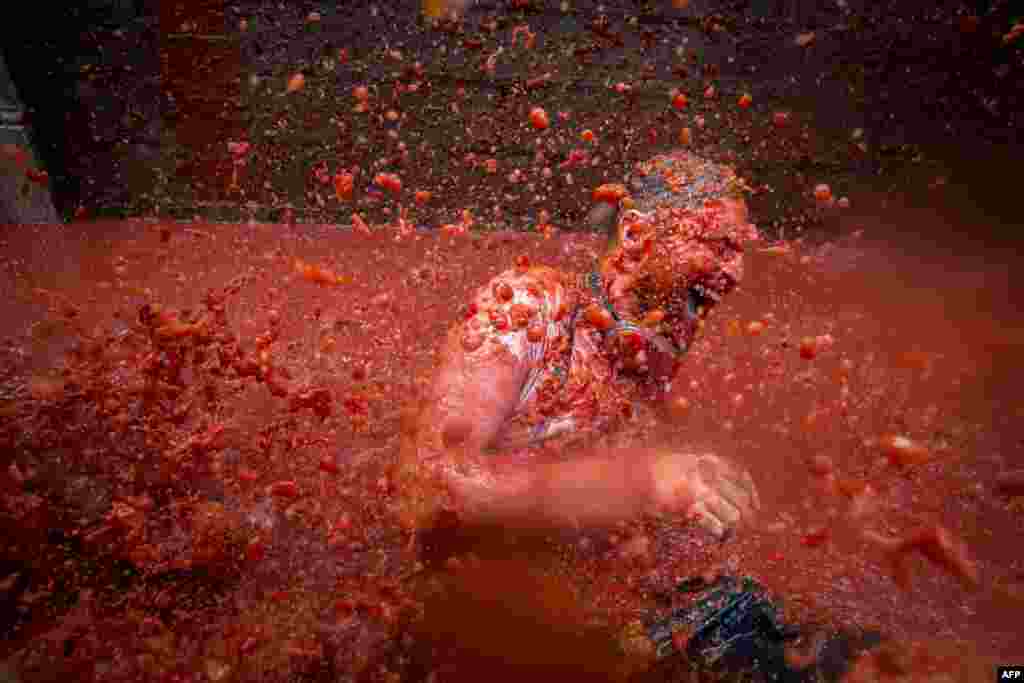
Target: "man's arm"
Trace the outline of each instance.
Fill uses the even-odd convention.
[[[500,480],[484,458],[483,451],[496,437],[502,425],[514,413],[524,377],[514,357],[505,348],[485,342],[478,350],[467,351],[461,341],[465,335],[474,333],[465,322],[453,328],[440,355],[440,365],[432,381],[404,430],[400,456],[399,476],[401,489],[400,516],[404,525],[413,530],[429,525],[437,511],[446,503],[478,498],[495,490]]]
[[[420,529],[446,499],[464,522],[553,529],[606,527],[647,514],[691,517],[718,537],[751,520],[760,506],[756,488],[749,474],[712,455],[648,449],[625,449],[597,454],[580,454],[580,458],[557,463],[500,465],[480,451],[494,438],[516,403],[507,401],[508,394],[518,398],[518,378],[513,365],[501,362],[484,367],[463,357],[451,358],[439,371],[424,410],[420,413],[414,451],[421,483],[409,490],[417,519],[409,525]],[[432,481],[433,488],[423,488],[423,476]]]
[[[566,302],[558,272],[543,267],[506,271],[478,290],[472,301],[471,316],[452,327],[438,355],[436,372],[416,411],[403,430],[399,477],[403,489],[400,513],[404,523],[414,529],[423,527],[451,495],[456,501],[475,500],[488,496],[515,496],[520,492],[503,490],[517,479],[499,474],[481,452],[491,444],[519,406],[521,391],[534,364],[543,362],[545,350],[550,343],[550,325]]]
[[[402,491],[399,512],[405,525],[414,531],[428,525],[441,506],[451,505],[464,520],[562,527],[606,526],[647,513],[692,514],[719,536],[751,515],[758,505],[752,479],[715,456],[651,451],[607,453],[551,464],[502,466],[483,453],[514,413],[532,363],[544,358],[533,346],[545,343],[530,340],[529,328],[550,323],[552,312],[561,306],[562,296],[552,270],[535,268],[525,273],[505,272],[479,291],[473,302],[479,314],[454,326],[440,354],[438,370],[403,437],[399,476]],[[525,327],[505,326],[499,332],[485,322],[514,305],[536,305],[535,317]],[[544,295],[527,300],[521,296],[529,288]],[[504,284],[512,289],[502,294]]]
[[[645,515],[692,518],[717,537],[722,537],[738,527],[751,521],[760,507],[756,486],[748,473],[713,455],[638,448],[584,455],[576,460],[539,465],[527,470],[522,467],[493,476],[498,491],[516,495],[487,495],[487,491],[468,489],[465,507],[472,521],[499,522],[507,526],[562,528],[604,528]],[[475,499],[470,496],[480,493],[486,494]]]

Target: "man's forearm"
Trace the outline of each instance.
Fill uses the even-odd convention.
[[[651,459],[647,457],[628,457],[623,454],[594,456],[575,461],[540,465],[526,468],[464,470],[450,469],[448,479],[456,496],[462,503],[460,511],[468,521],[491,522],[560,528],[573,527],[577,528],[610,526],[622,521],[635,518],[653,507]]]
[[[634,518],[651,509],[653,503],[650,459],[646,454],[642,455],[621,453],[593,456],[575,461],[551,464],[540,468],[533,482],[533,489],[539,509],[544,516],[552,521],[572,524],[579,527],[608,526]]]

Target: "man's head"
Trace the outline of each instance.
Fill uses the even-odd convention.
[[[630,182],[631,192],[618,197],[616,210],[602,216],[609,230],[609,245],[600,267],[607,297],[618,316],[671,341],[679,351],[688,348],[697,331],[700,317],[734,288],[742,276],[742,244],[757,237],[756,228],[749,223],[741,182],[729,168],[708,162],[683,152],[657,157],[639,166]],[[596,210],[590,217],[599,219],[601,211]]]

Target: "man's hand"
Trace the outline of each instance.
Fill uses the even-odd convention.
[[[668,453],[660,455],[653,461],[651,469],[654,485],[654,506],[656,511],[663,514],[678,514],[695,516],[699,523],[717,537],[722,538],[740,525],[750,522],[761,506],[756,488],[750,474],[711,454]]]

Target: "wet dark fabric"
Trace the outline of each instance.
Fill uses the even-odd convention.
[[[785,659],[785,645],[801,636],[815,636],[814,629],[785,624],[781,619],[781,603],[751,578],[722,577],[709,584],[698,578],[685,581],[678,586],[678,591],[694,594],[691,604],[647,625],[647,635],[655,644],[658,660],[686,659],[688,672],[696,671],[700,680],[745,681],[792,683],[831,683],[839,681],[854,657],[861,651],[878,643],[878,634],[828,633],[811,664],[803,669],[790,668]],[[689,634],[682,651],[673,642],[673,635],[677,630]],[[692,673],[686,680],[693,680]]]

